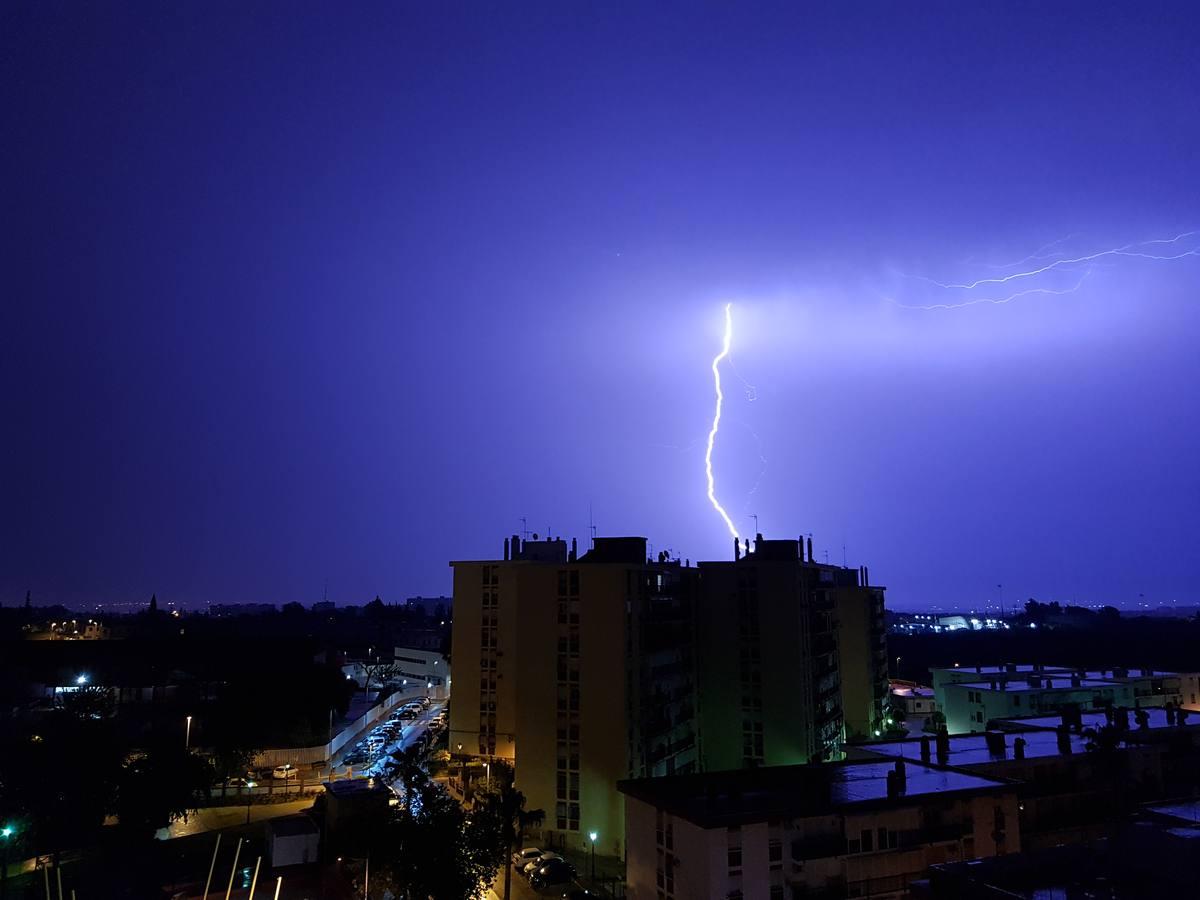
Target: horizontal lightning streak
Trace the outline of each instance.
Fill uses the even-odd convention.
[[[923,276],[910,276],[945,289],[970,290],[986,284],[1003,284],[1017,279],[1033,277],[1063,266],[1089,262],[1109,256],[1123,256],[1165,261],[1200,255],[1200,248],[1192,248],[1177,254],[1167,256],[1148,253],[1133,249],[1158,244],[1172,245],[1200,233],[1196,231],[1188,231],[1167,239],[1158,239],[1135,242],[1116,248],[1108,249],[1078,257],[1055,260],[1044,266],[999,277],[980,279],[974,282],[960,283],[945,283]]]
[[[1073,293],[1079,290],[1093,270],[1089,267],[1074,285],[1065,289],[1032,288],[1024,290],[1002,297],[976,298],[960,302],[917,305],[899,303],[890,297],[884,298],[894,305],[902,309],[931,311],[936,310],[948,310],[959,309],[981,304],[1004,305],[1022,297],[1036,294],[1061,295]]]

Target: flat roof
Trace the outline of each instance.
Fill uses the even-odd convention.
[[[911,687],[905,686],[903,687],[891,687],[890,692],[898,696],[913,696],[925,698],[932,698],[936,695],[932,688],[919,686]]]
[[[309,815],[302,813],[268,820],[268,827],[276,836],[297,836],[309,834],[319,834],[319,828]]]
[[[357,795],[368,795],[374,793],[389,794],[390,790],[382,780],[372,777],[367,778],[355,778],[325,782],[324,787],[327,792],[339,797],[345,797]]]
[[[1056,732],[1047,730],[1025,732],[1005,732],[1005,753],[994,753],[989,749],[985,733],[955,735],[949,737],[950,753],[946,763],[951,766],[965,766],[999,762],[1015,759],[1013,744],[1017,737],[1025,739],[1025,759],[1060,756]],[[920,761],[921,742],[919,738],[859,745],[859,749],[865,750],[892,758]],[[1086,753],[1087,737],[1072,732],[1069,736],[1072,754]],[[936,741],[931,735],[930,740],[932,762],[937,762]]]
[[[1146,811],[1155,815],[1175,820],[1179,824],[1186,824],[1192,826],[1200,826],[1200,800],[1190,799],[1150,805],[1146,807]]]
[[[907,763],[905,792],[896,797],[887,797],[888,773],[894,771],[895,762],[870,760],[737,770],[621,781],[617,788],[623,793],[706,828],[761,822],[775,818],[799,818],[826,814],[839,809],[851,810],[859,805],[904,805],[924,796],[957,792],[988,792],[1010,788],[1007,783],[963,772],[916,763]]]
[[[998,692],[1034,692],[1079,690],[1102,687],[1121,687],[1124,682],[1110,680],[1090,679],[1080,679],[1078,685],[1064,675],[1050,678],[1050,685],[1044,682],[1039,686],[1030,685],[1025,679],[1012,679],[1005,681],[981,681],[957,682],[944,685],[945,690],[967,688]]]
[[[1136,741],[1140,741],[1139,735],[1144,736],[1150,733],[1180,728],[1168,722],[1166,709],[1162,707],[1141,707],[1140,709],[1124,708],[1128,717],[1129,737]],[[1052,732],[1062,724],[1062,715],[1042,715],[1027,717],[1010,717],[993,719],[995,727],[1011,732],[1027,732],[1031,730],[1039,730]],[[1080,712],[1081,728],[1093,727],[1098,728],[1107,724],[1107,718],[1103,710],[1088,710]],[[1200,714],[1190,711],[1183,727],[1191,732],[1200,727]],[[1142,730],[1137,723],[1136,715],[1139,712],[1145,712],[1147,721],[1147,728]],[[1118,708],[1118,722],[1121,721]]]

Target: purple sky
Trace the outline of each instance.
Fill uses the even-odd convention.
[[[832,4],[829,9],[645,4],[387,4],[339,17],[329,5],[9,3],[0,7],[0,220],[3,272],[0,308],[0,602],[81,603],[157,596],[185,604],[332,598],[344,604],[450,591],[449,559],[493,556],[526,515],[530,529],[586,538],[590,506],[601,534],[639,534],[692,560],[728,556],[729,535],[704,496],[703,452],[725,301],[734,301],[733,361],[756,398],[726,369],[729,404],[714,454],[718,493],[742,529],[780,537],[812,532],[819,555],[869,566],[897,608],[994,602],[998,596],[1081,602],[1193,601],[1198,523],[1200,256],[1162,262],[1123,255],[1051,272],[1024,287],[1079,290],[945,311],[897,307],[946,302],[950,293],[913,277],[974,281],[1069,235],[1055,250],[1072,256],[1199,228],[1200,26],[1193,4]]]

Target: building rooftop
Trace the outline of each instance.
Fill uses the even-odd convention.
[[[288,837],[315,834],[319,834],[320,829],[309,815],[302,813],[268,820],[268,827],[275,836],[282,837]]]
[[[1191,827],[1200,826],[1200,800],[1191,799],[1151,805],[1146,807],[1146,811],[1152,815],[1170,820],[1175,824],[1184,824]]]
[[[339,798],[343,798],[379,794],[390,796],[390,790],[383,781],[373,778],[353,778],[341,780],[325,782],[324,787],[327,792]]]
[[[959,792],[988,792],[1007,788],[1003,782],[966,773],[917,763],[906,763],[906,786],[899,795],[888,797],[888,775],[896,769],[893,762],[858,761],[804,766],[772,767],[622,781],[617,785],[621,792],[706,828],[759,822],[775,818],[797,818],[827,814],[835,810],[866,804],[891,805],[909,803],[922,796]]]
[[[949,737],[950,753],[946,763],[951,766],[968,766],[1015,759],[1014,740],[1019,737],[1026,741],[1024,754],[1026,759],[1051,757],[1061,755],[1056,732],[1049,729],[1018,733],[1004,732],[1004,751],[990,749],[986,733],[966,734]],[[861,749],[889,757],[921,761],[921,739],[917,738],[860,745]],[[1068,735],[1072,754],[1086,753],[1087,738],[1079,734],[1072,733]],[[931,759],[937,762],[936,741],[930,736]]]
[[[890,692],[895,695],[903,697],[912,696],[926,698],[933,698],[935,695],[934,688],[917,685],[895,685],[894,682],[890,688]]]
[[[1050,715],[1046,716],[1006,718],[995,720],[1007,729],[1044,729],[1053,730],[1062,724],[1062,715]],[[1170,727],[1167,720],[1167,711],[1162,707],[1142,707],[1142,711],[1146,712],[1148,729],[1160,729]],[[1101,727],[1107,723],[1106,714],[1102,711],[1081,711],[1080,718],[1082,727]],[[1133,710],[1128,711],[1130,729],[1134,731],[1138,730]],[[1187,726],[1200,725],[1200,715],[1187,720]]]
[[[1026,692],[1065,691],[1118,686],[1120,682],[1096,679],[1079,679],[1077,684],[1071,677],[1064,674],[1050,677],[1042,677],[1040,683],[1031,685],[1027,679],[998,679],[994,681],[981,681],[959,682],[943,686],[947,690],[968,688],[978,690],[1012,692]]]

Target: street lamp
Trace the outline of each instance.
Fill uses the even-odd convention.
[[[76,685],[82,686],[88,682],[88,676],[85,674],[79,674],[76,679]]]
[[[246,787],[248,788],[247,799],[247,809],[246,824],[250,825],[250,814],[253,789],[256,787],[256,782],[252,781],[246,781]]]
[[[589,837],[591,844],[591,878],[594,883],[596,877],[595,868],[595,847],[598,836],[598,832],[593,830],[589,832]]]
[[[6,824],[0,831],[2,853],[0,853],[0,888],[0,898],[7,897],[7,886],[9,859],[9,851],[15,829],[12,825]]]
[[[192,716],[186,716],[185,747],[186,752],[190,747],[190,732],[192,720]]]
[[[900,662],[902,658],[901,656],[896,656],[896,677],[899,678],[900,674]]]

